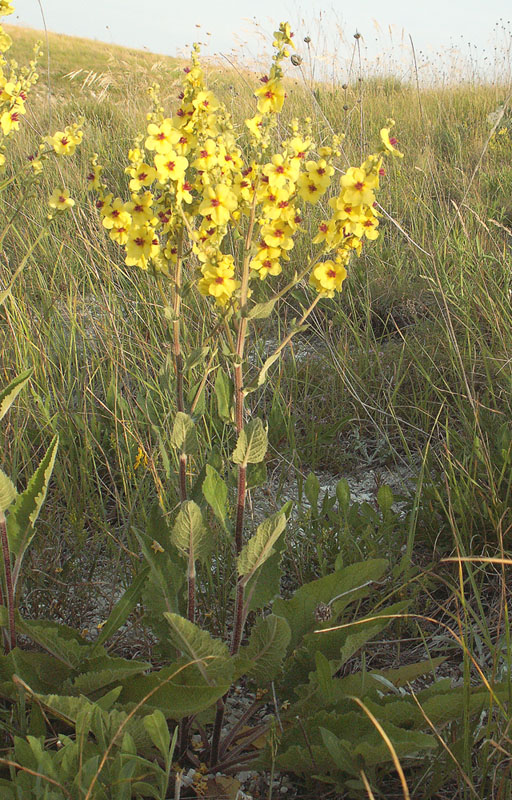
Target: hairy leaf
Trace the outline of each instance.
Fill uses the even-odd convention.
[[[206,468],[206,476],[203,482],[202,487],[203,494],[218,520],[219,520],[226,531],[226,517],[228,489],[225,482],[214,467],[207,463]]]
[[[183,412],[178,411],[175,418],[171,435],[171,445],[187,455],[193,455],[197,453],[198,447],[197,435],[194,421],[191,416]]]
[[[268,439],[266,430],[260,418],[253,418],[247,424],[240,432],[235,449],[232,455],[233,462],[245,467],[250,463],[258,463],[264,460],[268,446]]]
[[[19,393],[29,380],[34,370],[28,369],[19,375],[2,390],[0,392],[0,420],[4,417]]]
[[[166,612],[164,615],[170,627],[170,638],[176,648],[192,661],[198,661],[197,666],[205,679],[211,682],[208,677],[208,666],[215,660],[227,661],[230,657],[228,647],[223,641],[213,638],[207,631],[202,629],[187,619],[177,614]]]
[[[240,650],[240,655],[250,661],[251,665],[246,674],[255,681],[258,686],[264,686],[273,680],[282,667],[283,662],[289,642],[291,634],[289,626],[285,619],[272,614],[264,618],[260,618],[252,629],[248,645]]]
[[[4,513],[17,497],[17,491],[11,479],[0,469],[0,514]]]
[[[188,556],[190,554],[193,559],[206,559],[210,553],[213,546],[213,538],[205,526],[203,520],[201,509],[194,501],[184,501],[182,505],[175,522],[171,536],[172,541],[179,551]]]
[[[286,514],[282,511],[280,511],[265,520],[259,525],[256,532],[249,540],[243,548],[237,559],[238,574],[245,579],[246,584],[256,571],[271,556],[274,551],[273,546],[286,527]]]
[[[15,555],[15,563],[13,573],[13,579],[16,584],[20,572],[22,559],[34,535],[33,527],[45,499],[56,456],[58,445],[58,437],[55,436],[50,445],[36,471],[31,478],[25,491],[19,494],[7,520],[7,527],[10,551]]]

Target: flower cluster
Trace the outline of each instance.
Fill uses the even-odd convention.
[[[29,90],[38,81],[37,62],[41,54],[39,42],[34,49],[34,55],[28,67],[21,67],[12,59],[8,61],[5,55],[12,45],[12,39],[0,24],[0,171],[6,168],[7,140],[20,129],[20,124],[26,112],[25,106]],[[71,155],[82,139],[81,122],[65,127],[65,131],[58,131],[52,136],[45,137],[40,144],[37,152],[28,157],[28,167],[34,178],[42,172],[44,159],[51,153],[58,155]],[[65,210],[75,204],[64,187],[57,187],[49,199],[50,208],[59,211]],[[0,18],[13,13],[14,9],[9,0],[0,0]],[[2,184],[3,188],[12,181],[12,177]]]
[[[169,275],[186,250],[194,255],[199,273],[196,286],[202,295],[212,297],[220,308],[244,304],[250,294],[248,282],[278,275],[290,259],[296,235],[301,229],[303,203],[318,205],[332,186],[341,137],[334,137],[331,146],[315,147],[308,120],[301,130],[297,119],[291,123],[289,136],[271,153],[272,133],[286,96],[282,65],[294,44],[288,23],[282,23],[274,35],[275,52],[270,72],[261,78],[261,87],[256,89],[257,111],[246,123],[252,147],[240,149],[228,111],[215,94],[206,87],[197,47],[193,49],[191,66],[185,69],[179,107],[173,117],[165,116],[158,97],[158,87],[152,87],[153,110],[148,116],[147,135],[138,137],[128,155],[130,200],[114,197],[101,180],[102,168],[95,154],[88,177],[89,185],[99,196],[96,204],[110,237],[125,249],[125,263]],[[392,120],[381,132],[381,147],[359,167],[351,167],[341,177],[339,194],[324,204],[330,211],[329,219],[322,221],[313,242],[320,245],[318,256],[310,265],[310,283],[320,294],[332,297],[342,286],[351,252],[360,253],[364,239],[377,239],[379,220],[374,201],[385,154],[400,155],[390,134]],[[239,264],[226,242],[229,227],[246,244]]]

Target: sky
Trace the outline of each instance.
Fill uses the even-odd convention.
[[[234,51],[254,59],[267,48],[276,25],[283,19],[291,22],[301,54],[318,73],[328,68],[336,51],[341,59],[350,59],[356,30],[361,33],[362,57],[394,72],[410,68],[412,52],[410,36],[413,41],[420,70],[454,58],[455,51],[468,62],[481,66],[494,60],[496,52],[505,63],[512,38],[510,22],[512,11],[508,0],[427,0],[394,0],[391,4],[378,0],[358,0],[357,4],[335,0],[244,0],[120,0],[14,0],[15,12],[5,22],[39,28],[43,27],[41,7],[49,30],[152,51],[160,54],[187,55],[187,46],[197,40],[208,43],[205,53],[228,55]],[[302,42],[305,36],[311,36],[309,48]]]

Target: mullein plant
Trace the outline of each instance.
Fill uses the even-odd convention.
[[[28,66],[20,67],[14,59],[8,59],[6,55],[11,47],[12,39],[0,24],[0,202],[4,199],[1,195],[14,184],[21,184],[26,189],[42,174],[45,162],[49,156],[63,156],[72,155],[82,140],[81,120],[52,135],[43,137],[36,151],[27,155],[26,162],[17,168],[9,163],[8,154],[9,141],[21,130],[26,112],[26,103],[30,90],[38,80],[37,63],[41,55],[40,42],[35,45],[33,57]],[[48,222],[57,214],[75,205],[64,186],[56,186],[48,199],[49,208]],[[14,208],[10,214],[6,206],[4,218],[6,222],[0,230],[0,246],[17,212]],[[0,18],[10,15],[15,10],[9,0],[0,0]],[[45,233],[44,228],[37,240]]]
[[[380,145],[361,165],[348,168],[336,182],[335,177],[342,136],[334,136],[329,146],[317,147],[309,125],[291,121],[288,137],[273,147],[278,118],[286,98],[283,64],[294,47],[289,23],[282,23],[274,35],[274,53],[270,71],[255,92],[257,110],[246,122],[245,135],[235,129],[226,107],[206,85],[197,45],[193,48],[191,66],[185,69],[179,105],[173,116],[167,116],[159,100],[157,85],[150,90],[153,105],[145,134],[138,136],[128,154],[129,199],[113,195],[103,181],[98,154],[93,155],[88,179],[103,225],[111,239],[124,249],[125,264],[149,272],[156,282],[171,329],[176,392],[176,413],[171,440],[177,451],[180,508],[171,535],[171,545],[187,559],[187,617],[169,610],[165,613],[177,651],[194,659],[199,651],[190,642],[205,641],[206,632],[197,627],[196,560],[206,561],[213,547],[213,534],[207,530],[203,510],[190,496],[190,459],[198,454],[194,416],[209,373],[213,372],[212,355],[219,354],[232,377],[233,399],[229,412],[236,430],[236,445],[231,455],[237,474],[236,505],[231,533],[237,569],[231,637],[227,653],[231,658],[239,656],[254,586],[285,527],[288,507],[264,521],[250,537],[244,525],[249,467],[262,463],[267,451],[267,428],[261,419],[247,414],[246,396],[264,384],[269,369],[297,331],[301,330],[318,302],[341,292],[351,257],[360,255],[365,241],[378,238],[379,215],[375,202],[385,156],[401,156],[391,135],[392,119],[380,132]],[[213,305],[218,317],[214,333],[218,341],[195,393],[187,391],[186,361],[182,349],[182,299],[192,280],[204,301]],[[246,354],[251,323],[269,316],[292,289],[306,280],[311,288],[311,301],[256,374],[249,381]],[[313,240],[317,253],[305,264],[293,266],[293,249],[309,205],[317,206],[329,191],[330,199],[321,205],[327,212]],[[210,463],[202,489],[207,502],[225,530],[227,484]],[[219,754],[227,751],[221,742],[224,699],[218,701],[209,754],[210,764],[219,764]],[[256,302],[254,287],[261,281],[269,283],[284,271],[285,279],[267,302]],[[151,559],[165,553],[165,542],[153,541]],[[212,657],[219,657],[220,650],[212,645]],[[233,241],[240,243],[233,253],[229,247]]]
[[[29,91],[38,80],[37,61],[40,55],[40,46],[36,45],[33,58],[27,67],[21,67],[13,60],[8,60],[6,55],[12,44],[12,39],[0,24],[0,210],[2,221],[0,225],[0,248],[9,264],[9,254],[3,247],[6,235],[22,207],[18,195],[25,197],[43,172],[45,163],[49,157],[71,155],[82,140],[81,122],[75,123],[42,139],[36,152],[29,155],[23,165],[15,167],[9,159],[9,143],[23,125]],[[7,653],[16,646],[15,606],[20,587],[21,565],[26,550],[34,534],[33,526],[45,497],[56,454],[58,438],[54,438],[46,454],[24,492],[19,493],[6,474],[0,469],[0,544],[3,566],[0,588],[0,603],[7,611],[7,618],[0,623],[4,626],[4,646]],[[24,256],[8,275],[0,292],[0,306],[7,303],[15,282],[37,245],[45,235],[52,219],[75,204],[65,187],[56,186],[47,200],[48,204],[47,220],[36,237],[28,245]],[[0,393],[0,419],[4,416],[21,389],[29,380],[30,370],[14,378]],[[11,14],[14,9],[9,0],[0,0],[0,18]]]

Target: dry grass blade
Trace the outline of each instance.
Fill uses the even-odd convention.
[[[402,786],[404,800],[410,800],[410,794],[402,767],[395,749],[389,737],[377,719],[361,700],[354,696],[350,696],[350,699],[356,702],[368,717],[381,736],[389,750],[394,764],[399,776]]]
[[[411,695],[423,717],[431,729],[441,745],[455,764],[462,778],[474,796],[478,799],[479,796],[471,781],[462,768],[457,759],[440,735],[432,722],[424,711],[409,683],[408,685]]]
[[[319,634],[342,629],[353,626],[384,619],[420,619],[440,626],[446,630],[458,643],[469,658],[480,676],[484,685],[489,692],[494,701],[502,711],[505,711],[503,705],[495,693],[476,659],[470,651],[464,641],[446,624],[438,620],[424,615],[411,613],[412,614],[402,614],[378,615],[328,628],[315,630],[314,633]]]

